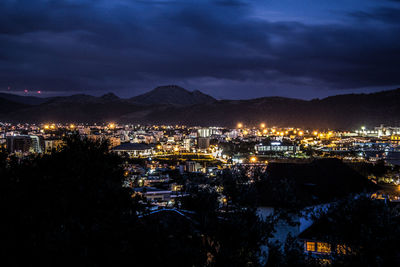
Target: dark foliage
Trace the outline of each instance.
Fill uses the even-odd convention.
[[[397,242],[400,238],[400,209],[391,203],[387,204],[383,201],[379,200],[372,200],[367,197],[360,197],[355,199],[347,199],[339,202],[331,206],[313,226],[302,233],[302,237],[312,237],[316,239],[330,243],[334,249],[338,245],[345,245],[346,249],[346,253],[342,254],[333,249],[333,265],[338,266],[399,266],[400,262],[400,247]]]
[[[288,208],[300,208],[312,205],[330,202],[347,196],[352,194],[375,190],[375,186],[363,176],[358,173],[338,159],[320,159],[308,164],[291,164],[275,163],[269,164],[267,171],[267,175],[261,177],[257,185],[260,205]]]
[[[6,164],[2,164],[0,186],[2,199],[1,203],[4,219],[2,246],[7,256],[8,266],[20,266],[25,260],[28,265],[56,266],[76,264],[83,265],[114,264],[124,260],[125,242],[129,224],[134,222],[137,206],[127,190],[121,187],[122,179],[122,170],[119,166],[120,158],[108,152],[107,143],[94,142],[86,139],[80,140],[78,136],[74,136],[66,140],[66,145],[59,151],[50,156],[36,157],[22,160],[10,159]],[[24,257],[19,256],[22,252]]]

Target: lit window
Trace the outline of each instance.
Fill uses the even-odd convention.
[[[331,248],[329,244],[328,243],[324,243],[318,242],[317,245],[317,252],[324,253],[329,253],[331,252]]]
[[[329,259],[319,259],[318,261],[319,265],[323,266],[327,266],[332,264],[332,261]]]
[[[337,245],[337,249],[336,250],[338,254],[346,254],[347,249],[345,245]]]
[[[309,251],[315,251],[315,242],[306,242],[306,250]]]

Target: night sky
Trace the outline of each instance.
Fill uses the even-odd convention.
[[[112,92],[122,97],[130,97],[147,91],[159,85],[176,84],[191,90],[198,89],[220,99],[234,99],[276,95],[308,99],[352,92],[369,92],[400,87],[400,0],[264,0],[260,1],[210,0],[137,0],[69,0],[61,1],[41,0],[0,0],[0,91],[18,93],[28,90],[30,95],[39,90],[45,95],[63,95],[81,93],[96,95]]]

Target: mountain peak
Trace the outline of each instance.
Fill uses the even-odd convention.
[[[120,98],[118,96],[111,92],[110,92],[106,94],[105,94],[100,97],[102,100],[106,100],[110,101],[119,100]]]
[[[131,98],[131,101],[143,104],[150,105],[161,104],[185,106],[190,105],[209,103],[215,101],[214,98],[201,92],[197,90],[193,92],[187,90],[179,86],[175,85],[167,85],[165,86],[159,86],[147,93]]]
[[[153,89],[152,91],[158,91],[171,90],[184,91],[189,92],[189,91],[177,85],[162,85],[164,86],[159,86]]]

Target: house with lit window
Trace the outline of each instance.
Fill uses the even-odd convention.
[[[331,227],[329,227],[329,222],[323,219],[320,219],[315,222],[308,228],[300,234],[299,233],[298,239],[303,243],[304,247],[304,252],[309,256],[321,259],[330,259],[334,255],[344,255],[350,253],[350,248],[343,243],[334,244],[327,240],[327,233]]]

